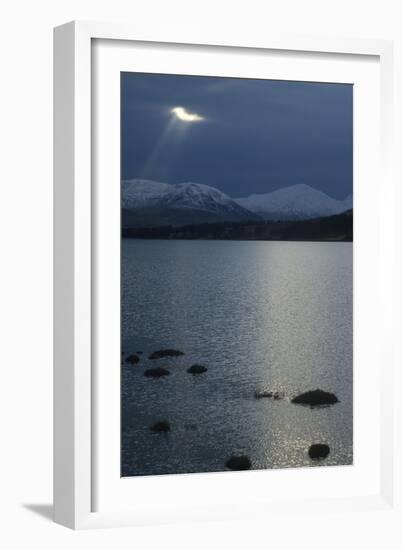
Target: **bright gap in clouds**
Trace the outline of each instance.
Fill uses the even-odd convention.
[[[185,108],[179,106],[172,109],[171,112],[176,115],[176,117],[183,121],[190,122],[196,122],[204,120],[204,118],[196,113],[192,113],[188,112]]]

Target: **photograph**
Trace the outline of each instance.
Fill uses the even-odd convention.
[[[121,477],[353,465],[353,84],[133,72],[120,72],[121,235]]]

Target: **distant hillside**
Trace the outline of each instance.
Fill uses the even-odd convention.
[[[135,179],[122,182],[122,225],[126,228],[164,226],[168,225],[179,226],[190,224],[218,223],[223,222],[242,222],[262,219],[257,214],[246,209],[216,188],[201,184],[190,182],[175,184],[169,184],[147,180]]]
[[[298,184],[279,189],[275,191],[264,194],[253,194],[244,198],[235,199],[238,204],[251,211],[257,214],[266,220],[276,221],[309,219],[333,215],[341,213],[346,210],[352,208],[352,194],[344,200],[337,200],[324,193],[305,184]]]
[[[122,228],[122,237],[127,238],[160,239],[183,239],[232,240],[315,241],[334,241],[351,242],[353,238],[353,210],[351,209],[340,214],[307,220],[295,221],[267,222],[256,221],[242,222],[206,223],[195,225],[187,225],[179,227],[169,225],[156,227],[132,228]]]
[[[310,219],[338,214],[352,207],[352,195],[343,200],[337,200],[318,190],[304,184],[299,184],[280,189],[273,192],[236,199],[230,197],[218,189],[207,185],[190,182],[173,184],[141,179],[122,180],[122,225],[126,228],[136,228],[164,226],[181,226],[193,224],[198,225],[209,223],[213,224],[231,222],[293,221]]]

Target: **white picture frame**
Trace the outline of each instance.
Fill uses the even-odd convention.
[[[393,44],[387,41],[277,35],[250,39],[214,37],[206,31],[202,41],[182,34],[154,36],[130,26],[106,23],[72,22],[55,29],[55,294],[54,489],[55,521],[74,529],[193,520],[260,516],[281,511],[296,512],[309,508],[312,512],[346,510],[394,510],[395,479],[393,461],[393,418],[397,413],[388,390],[393,376],[394,359],[392,342],[393,320],[389,308],[394,286],[392,266],[394,252],[389,212],[393,209],[393,157],[392,134],[393,106]],[[235,52],[244,57],[268,54],[313,59],[318,55],[327,56],[321,70],[328,64],[326,79],[332,79],[332,59],[344,72],[353,58],[376,63],[361,80],[369,93],[370,82],[375,82],[371,94],[361,94],[362,103],[369,95],[367,109],[379,102],[379,117],[375,114],[364,153],[371,153],[368,191],[358,193],[362,201],[361,216],[355,216],[355,232],[361,232],[360,224],[369,230],[380,251],[372,254],[378,266],[370,279],[371,284],[379,286],[380,293],[375,302],[377,325],[361,322],[360,355],[373,364],[365,388],[377,393],[373,421],[380,429],[375,439],[368,428],[369,437],[362,439],[363,449],[370,438],[377,440],[377,457],[362,468],[362,476],[353,470],[329,473],[327,468],[315,469],[314,479],[300,470],[271,474],[270,483],[287,487],[281,500],[273,489],[274,497],[264,498],[258,488],[270,479],[261,472],[191,475],[138,477],[134,486],[129,478],[122,492],[116,471],[116,448],[109,455],[108,444],[116,447],[118,432],[116,391],[110,401],[106,392],[116,390],[117,378],[109,378],[98,364],[100,353],[95,336],[107,311],[101,302],[97,274],[103,260],[98,251],[105,245],[113,256],[116,251],[116,239],[106,244],[98,221],[118,196],[98,194],[96,181],[100,168],[93,157],[106,130],[117,124],[112,120],[98,123],[99,98],[94,101],[97,83],[102,82],[107,89],[109,70],[116,72],[116,56],[123,60],[123,50],[137,43],[142,49],[141,68],[157,71],[162,55],[171,48],[202,58],[207,48],[210,58],[230,56]],[[363,266],[370,256],[364,245],[358,275],[362,280],[361,304],[370,291],[369,283],[365,286]],[[121,52],[104,55],[95,49],[104,40],[121,48]],[[145,498],[149,488],[160,493],[161,501],[158,506]],[[375,334],[374,327],[381,336],[378,349],[364,349]],[[360,409],[370,415],[371,403],[362,393]],[[360,177],[365,173],[365,158],[357,150]],[[103,68],[103,81],[98,81],[97,64],[102,57]],[[317,488],[305,499],[307,487]],[[103,348],[103,352],[114,358],[114,351]],[[363,413],[359,433],[365,433]],[[327,495],[323,488],[327,483],[332,486]],[[130,68],[131,53],[123,70]],[[115,167],[119,148],[114,146]],[[99,453],[110,458],[98,461]],[[102,296],[110,288],[103,285]],[[363,318],[371,312],[363,308]],[[277,69],[281,78],[281,61]],[[105,409],[112,414],[107,419]]]

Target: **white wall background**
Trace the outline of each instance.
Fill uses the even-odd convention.
[[[268,519],[265,525],[252,522],[224,523],[132,529],[112,529],[95,532],[72,532],[51,523],[44,515],[51,516],[52,480],[52,112],[52,27],[73,19],[88,19],[132,22],[140,27],[146,25],[157,32],[168,25],[173,29],[186,25],[190,32],[207,26],[224,33],[229,26],[241,34],[246,27],[259,30],[369,37],[395,39],[397,48],[398,92],[403,90],[403,31],[402,2],[398,0],[251,0],[240,2],[233,0],[108,0],[7,0],[0,9],[2,23],[0,35],[1,46],[0,125],[1,152],[0,171],[0,226],[2,260],[0,274],[1,365],[0,398],[0,546],[5,549],[37,547],[62,549],[73,548],[143,548],[186,549],[263,547],[304,548],[315,531],[316,520],[310,516]],[[354,543],[369,549],[382,547],[391,549],[401,547],[403,535],[392,528],[390,516],[385,515],[358,514],[349,520],[340,516],[323,516],[320,522],[328,527],[327,549],[350,548]],[[398,124],[402,122],[402,111],[399,103]],[[403,205],[403,193],[400,189],[397,199]],[[397,223],[403,237],[403,221]]]

